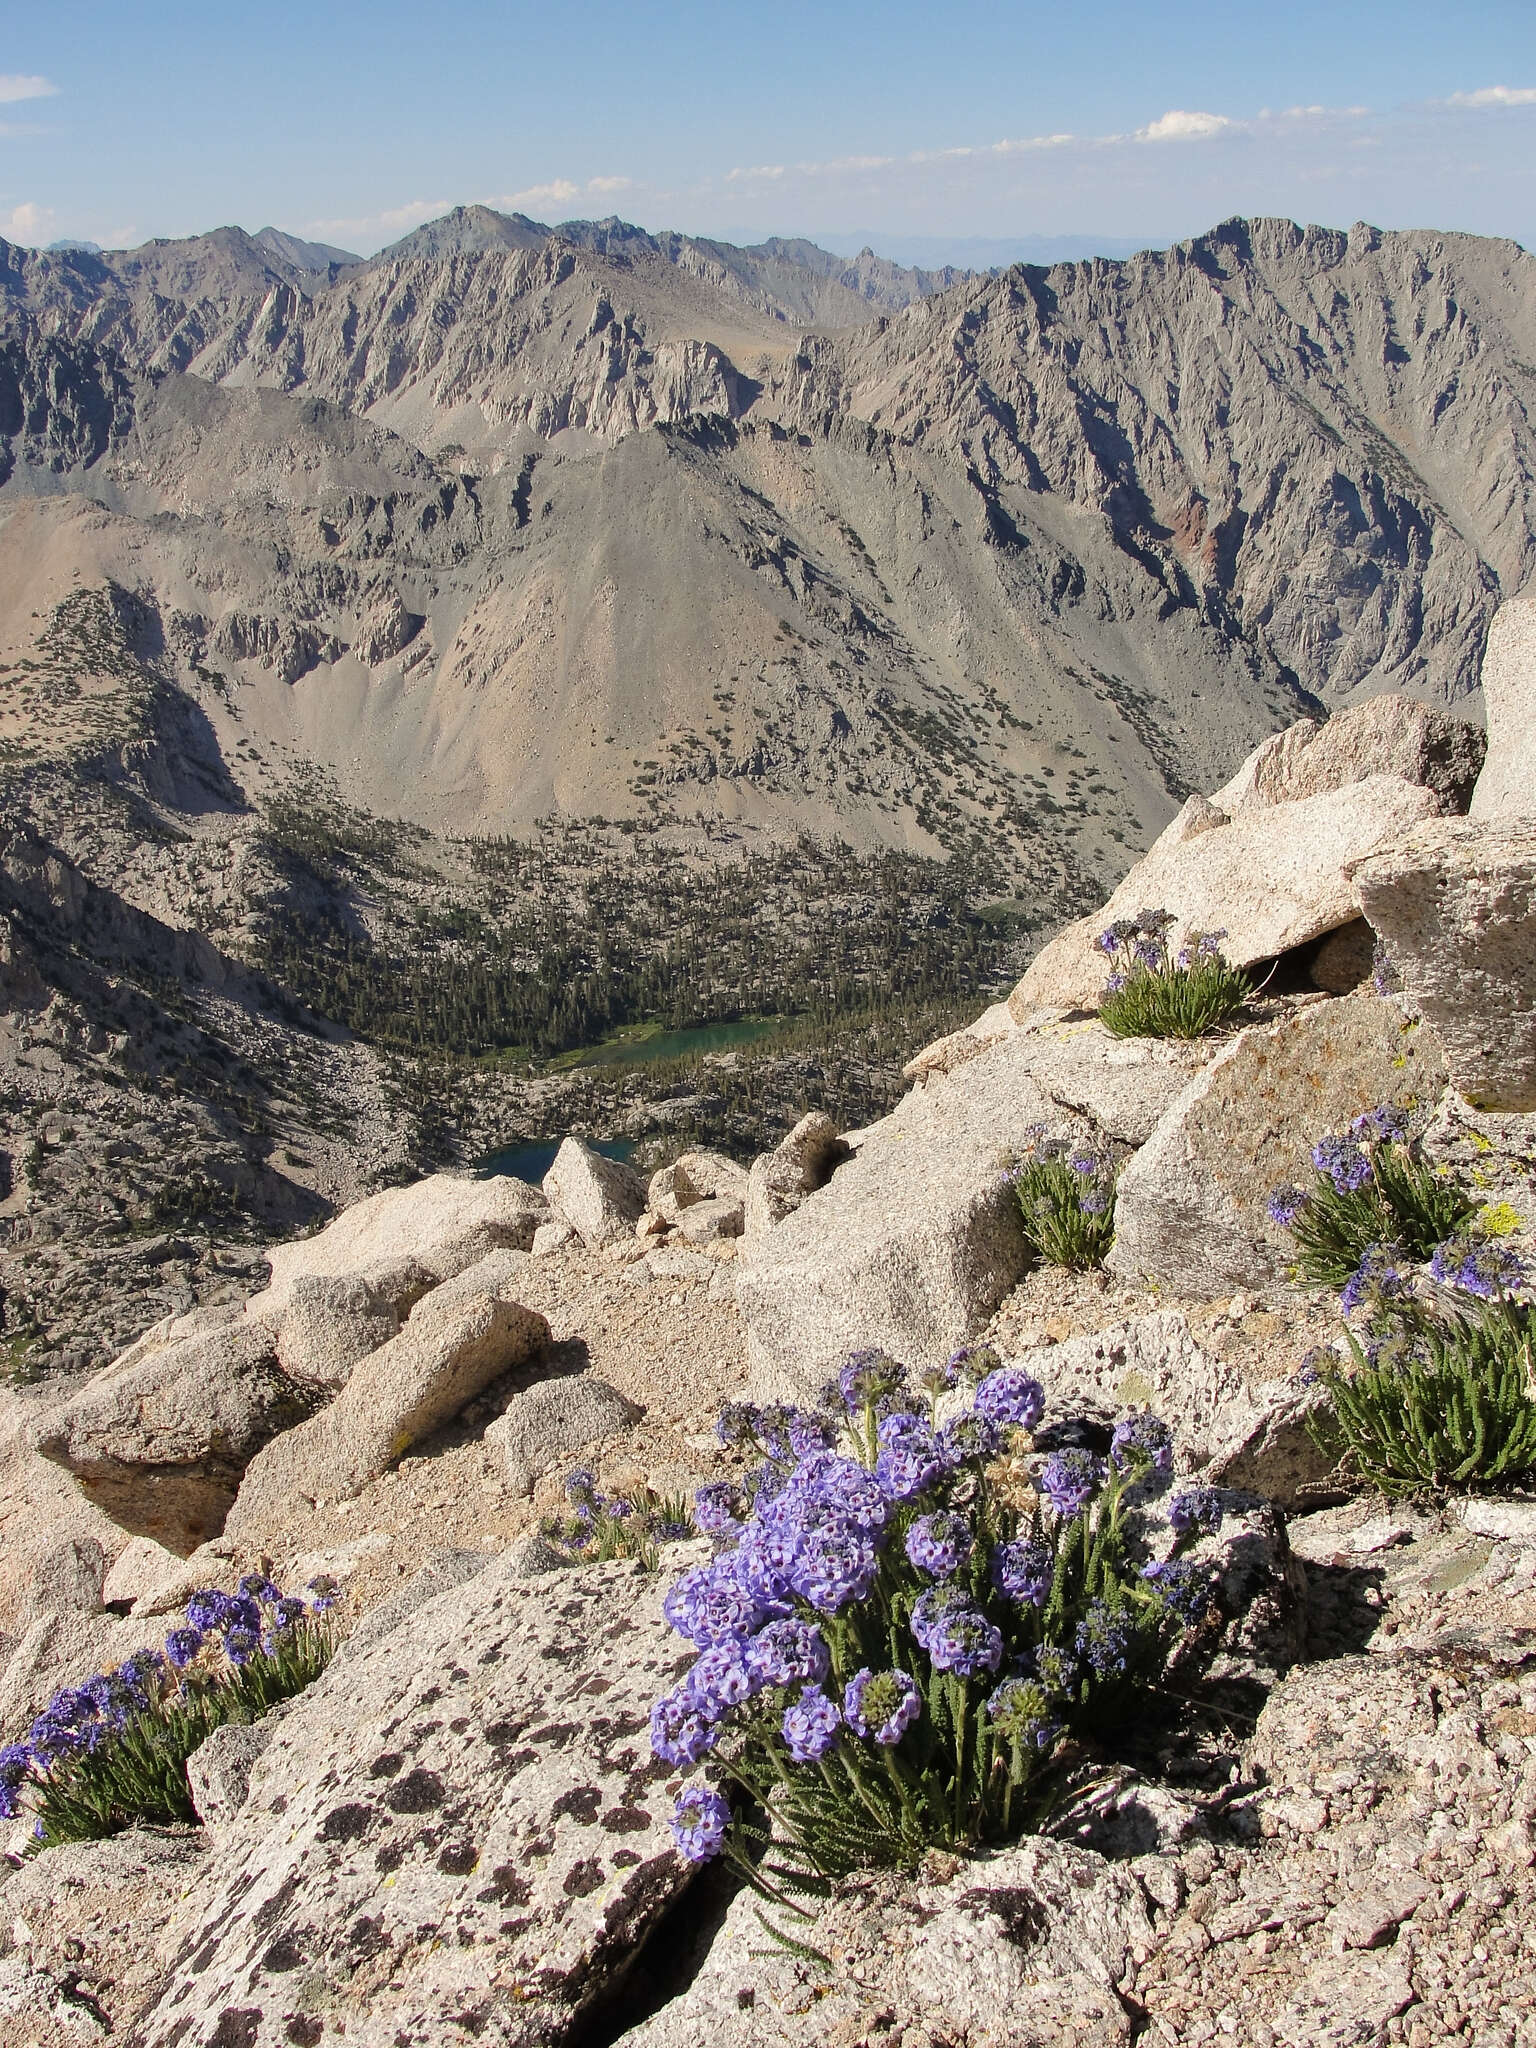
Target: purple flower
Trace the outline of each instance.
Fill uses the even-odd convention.
[[[1078,1666],[1075,1658],[1065,1646],[1046,1644],[1040,1647],[1035,1656],[1035,1675],[1042,1687],[1051,1695],[1067,1695],[1075,1688],[1078,1677]]]
[[[1065,1518],[1076,1515],[1087,1505],[1105,1479],[1104,1461],[1087,1450],[1069,1449],[1054,1453],[1047,1458],[1036,1480],[1037,1487],[1059,1516]]]
[[[702,1652],[683,1679],[679,1691],[694,1701],[702,1714],[712,1722],[721,1719],[731,1707],[742,1704],[758,1690],[759,1686],[748,1664],[744,1646],[736,1642],[713,1645]]]
[[[1004,1367],[988,1376],[977,1389],[973,1407],[976,1414],[1000,1427],[1012,1425],[1034,1430],[1044,1414],[1045,1399],[1043,1386],[1019,1364]]]
[[[1046,1691],[1037,1681],[1019,1678],[1006,1680],[990,1695],[986,1703],[988,1715],[1001,1735],[1021,1747],[1046,1748],[1060,1730],[1060,1721],[1052,1716]]]
[[[874,1582],[879,1562],[877,1545],[865,1530],[840,1518],[832,1519],[804,1531],[791,1566],[790,1581],[796,1591],[823,1613],[835,1614],[851,1602],[866,1597]]]
[[[922,1711],[921,1696],[910,1674],[897,1668],[876,1673],[864,1666],[849,1682],[845,1690],[843,1712],[848,1725],[857,1733],[887,1747],[894,1746]]]
[[[1054,1575],[1054,1559],[1049,1546],[1043,1542],[1018,1539],[999,1544],[993,1554],[991,1572],[993,1585],[1009,1599],[1022,1604],[1042,1606],[1048,1596]]]
[[[11,1743],[0,1748],[0,1820],[12,1820],[16,1817],[20,1807],[19,1793],[30,1771],[33,1759],[30,1751],[22,1744]]]
[[[898,1502],[912,1499],[936,1483],[947,1467],[937,1434],[918,1416],[898,1414],[887,1417],[878,1429],[880,1447],[874,1474],[886,1496]]]
[[[829,1673],[830,1661],[826,1643],[819,1629],[798,1619],[781,1619],[767,1624],[746,1646],[746,1661],[749,1670],[762,1685],[788,1685],[798,1682],[820,1682]]]
[[[328,1575],[321,1575],[309,1581],[306,1590],[312,1595],[311,1606],[314,1613],[323,1613],[336,1603],[339,1593],[336,1581]]]
[[[1105,1679],[1126,1675],[1135,1641],[1135,1630],[1129,1615],[1113,1611],[1102,1599],[1091,1603],[1076,1632],[1075,1647],[1077,1656],[1098,1678]]]
[[[188,1626],[204,1631],[218,1630],[224,1626],[229,1596],[215,1589],[204,1589],[193,1594],[186,1604],[186,1619]]]
[[[274,1616],[277,1627],[281,1630],[291,1629],[306,1617],[307,1610],[303,1601],[293,1597],[284,1596],[275,1601]]]
[[[1003,1645],[1001,1633],[966,1595],[949,1586],[931,1588],[914,1603],[911,1619],[911,1633],[938,1670],[952,1670],[967,1678],[984,1670],[995,1671],[1001,1661]]]
[[[1148,1564],[1140,1576],[1158,1592],[1178,1618],[1187,1626],[1195,1626],[1204,1618],[1211,1604],[1213,1585],[1212,1575],[1207,1568],[1189,1559],[1174,1559],[1159,1563]]]
[[[649,1728],[652,1751],[658,1759],[675,1766],[687,1766],[695,1763],[715,1745],[719,1738],[718,1726],[699,1710],[698,1702],[684,1685],[657,1699],[651,1710]]]
[[[758,1430],[758,1409],[750,1403],[729,1402],[722,1407],[716,1425],[717,1440],[725,1447],[741,1447],[756,1439]]]
[[[1173,1458],[1173,1434],[1166,1422],[1148,1412],[1140,1412],[1120,1422],[1113,1431],[1109,1457],[1120,1472],[1147,1467],[1163,1475],[1171,1471]]]
[[[1293,1377],[1298,1385],[1311,1386],[1319,1383],[1325,1370],[1333,1367],[1336,1363],[1336,1355],[1330,1347],[1319,1345],[1311,1348],[1302,1358]]]
[[[1452,1239],[1437,1247],[1431,1262],[1431,1275],[1438,1283],[1454,1287],[1482,1299],[1493,1299],[1519,1286],[1526,1277],[1526,1263],[1511,1247],[1490,1243],[1475,1244],[1466,1240]]]
[[[936,1579],[949,1579],[958,1571],[972,1552],[973,1540],[969,1526],[961,1515],[951,1512],[939,1512],[919,1517],[909,1528],[906,1538],[906,1552],[911,1563],[919,1570]]]
[[[707,1862],[719,1854],[724,1844],[731,1821],[730,1809],[721,1795],[707,1787],[693,1786],[686,1789],[678,1799],[670,1825],[679,1850],[686,1859],[695,1863]]]
[[[1392,1105],[1381,1105],[1352,1120],[1349,1134],[1359,1142],[1392,1142],[1401,1140],[1408,1130],[1408,1118],[1403,1111]]]
[[[940,1430],[938,1438],[940,1454],[948,1468],[953,1469],[968,1464],[983,1464],[995,1456],[1000,1446],[1002,1433],[998,1425],[972,1411],[956,1416]]]
[[[224,1651],[231,1663],[239,1667],[250,1661],[260,1647],[259,1631],[241,1627],[233,1627],[224,1636]]]
[[[172,1630],[166,1639],[166,1654],[173,1667],[180,1672],[197,1656],[203,1645],[204,1637],[200,1630],[189,1626]]]
[[[944,1369],[945,1385],[952,1388],[963,1377],[979,1382],[1001,1366],[1002,1360],[995,1346],[986,1343],[964,1346],[952,1353]]]
[[[1313,1147],[1312,1158],[1316,1170],[1330,1179],[1337,1193],[1357,1192],[1372,1180],[1371,1161],[1356,1139],[1349,1135],[1331,1134],[1325,1136]]]
[[[670,1626],[701,1649],[748,1635],[762,1619],[760,1606],[722,1566],[728,1566],[730,1560],[719,1560],[687,1572],[672,1585],[662,1606]]]
[[[876,1347],[853,1352],[840,1374],[838,1383],[841,1399],[851,1413],[865,1407],[876,1407],[880,1402],[905,1393],[907,1381],[906,1367]]]
[[[264,1603],[275,1602],[280,1596],[279,1588],[260,1572],[243,1575],[239,1582],[239,1590],[243,1594]]]
[[[1267,1214],[1272,1221],[1285,1228],[1292,1227],[1307,1207],[1310,1199],[1305,1190],[1293,1183],[1280,1184],[1272,1190],[1267,1201]]]
[[[806,1685],[798,1699],[786,1709],[781,1724],[783,1736],[794,1760],[803,1764],[819,1761],[835,1746],[843,1719],[835,1702],[816,1686]]]
[[[717,1535],[728,1533],[737,1526],[737,1520],[745,1505],[737,1488],[728,1482],[719,1481],[706,1484],[695,1491],[694,1520],[704,1534]]]
[[[1224,1518],[1224,1509],[1221,1496],[1217,1489],[1209,1486],[1195,1486],[1175,1495],[1169,1503],[1167,1511],[1169,1524],[1178,1536],[1183,1537],[1193,1534],[1213,1534],[1220,1529]]]
[[[1411,1290],[1409,1279],[1393,1261],[1399,1254],[1399,1247],[1376,1244],[1369,1247],[1342,1290],[1341,1306],[1347,1314],[1369,1301],[1385,1302],[1406,1297]]]

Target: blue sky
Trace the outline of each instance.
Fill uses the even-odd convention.
[[[1238,212],[1476,230],[1536,243],[1536,0],[1258,5],[1099,0],[1099,4],[773,5],[691,0],[660,8],[581,0],[563,6],[270,3],[255,12],[168,0],[53,0],[12,11],[0,45],[0,233],[33,244],[72,234],[119,246],[229,223],[278,226],[368,252],[455,203],[480,200],[549,220],[617,212],[644,225],[744,237],[774,232],[926,243],[1056,234],[1165,242]]]

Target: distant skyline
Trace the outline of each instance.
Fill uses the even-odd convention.
[[[71,235],[115,247],[232,224],[275,227],[367,254],[455,204],[480,202],[550,220],[618,213],[645,226],[749,240],[800,233],[849,252],[864,240],[904,261],[984,263],[972,249],[1056,236],[1110,252],[1182,238],[1234,213],[1466,230],[1536,242],[1536,11],[1527,0],[1445,7],[1412,0],[1286,6],[1105,0],[1092,11],[956,0],[942,11],[897,0],[832,8],[787,0],[769,15],[733,0],[680,0],[661,13],[589,0],[562,9],[448,0],[426,16],[391,0],[323,6],[276,0],[255,19],[164,0],[124,8],[94,0],[60,0],[12,20],[0,50],[0,235],[37,246]]]

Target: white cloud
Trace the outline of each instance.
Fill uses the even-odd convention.
[[[782,165],[760,165],[745,167],[737,167],[730,170],[727,175],[728,182],[759,179],[778,180],[784,177],[789,167]]]
[[[366,216],[322,219],[307,222],[304,232],[311,235],[364,237],[380,230],[404,230],[449,212],[455,202],[445,199],[432,201],[416,200]]]
[[[629,176],[600,176],[589,178],[586,183],[586,191],[594,193],[610,193],[630,189],[634,182]]]
[[[59,88],[49,80],[41,76],[12,74],[0,74],[0,103],[11,103],[54,96],[59,92]]]
[[[38,242],[52,230],[56,217],[54,208],[39,205],[34,202],[24,202],[14,206],[8,215],[0,217],[0,235],[29,244]]]
[[[581,187],[567,179],[556,179],[548,182],[533,185],[516,192],[498,197],[489,203],[495,206],[517,211],[563,204],[579,196]]]
[[[1499,85],[1450,95],[1446,104],[1460,108],[1486,108],[1536,105],[1536,87],[1518,88]]]
[[[1135,133],[1137,140],[1151,143],[1207,139],[1233,130],[1236,125],[1229,117],[1196,110],[1171,110]]]

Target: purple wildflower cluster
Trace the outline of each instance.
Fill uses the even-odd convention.
[[[1073,1265],[1100,1264],[1112,1236],[1112,1218],[1119,1167],[1114,1152],[1099,1143],[1072,1141],[1040,1126],[1023,1133],[1022,1158],[1009,1175],[1020,1206],[1026,1239],[1040,1256],[1053,1262]]]
[[[1070,1519],[1084,1510],[1102,1485],[1105,1477],[1105,1462],[1090,1451],[1068,1448],[1047,1458],[1037,1478],[1038,1489],[1059,1516]]]
[[[324,1578],[311,1582],[308,1600],[286,1597],[263,1575],[242,1577],[236,1592],[201,1590],[188,1601],[184,1623],[169,1631],[162,1651],[139,1650],[112,1671],[56,1691],[21,1742],[0,1747],[0,1819],[11,1820],[19,1813],[26,1784],[46,1781],[61,1768],[107,1748],[139,1718],[156,1710],[189,1684],[215,1682],[230,1671],[238,1671],[258,1655],[274,1656],[301,1621],[318,1618],[335,1600],[335,1582]]]
[[[813,1768],[820,1784],[862,1783],[883,1750],[902,1750],[897,1782],[910,1785],[966,1719],[1011,1745],[1015,1760],[1048,1748],[1093,1687],[1125,1683],[1155,1640],[1193,1608],[1185,1573],[1161,1582],[1126,1565],[1123,1577],[1093,1580],[1101,1597],[1057,1614],[1055,1644],[1042,1642],[1054,1589],[1072,1582],[1065,1544],[1089,1541],[1133,1478],[1172,1469],[1172,1434],[1154,1415],[1135,1414],[1116,1431],[1109,1460],[1081,1450],[1057,1451],[1041,1462],[1029,1511],[1005,1503],[992,1462],[1012,1431],[1035,1431],[1045,1415],[1044,1388],[1024,1369],[983,1346],[916,1378],[882,1351],[855,1353],[815,1410],[732,1408],[723,1420],[721,1440],[762,1461],[741,1483],[715,1482],[697,1495],[695,1522],[713,1540],[713,1556],[679,1576],[662,1603],[669,1623],[696,1651],[692,1664],[651,1709],[651,1749],[663,1763],[685,1769],[718,1753],[728,1773],[754,1784],[753,1769]],[[681,1853],[698,1861],[729,1847],[729,1811],[690,1786],[673,1823]],[[977,1380],[971,1406],[938,1426],[939,1404],[962,1379]]]
[[[1341,1305],[1346,1314],[1365,1306],[1379,1308],[1392,1302],[1406,1299],[1412,1292],[1411,1276],[1404,1270],[1402,1247],[1382,1244],[1373,1244],[1367,1248],[1358,1265],[1344,1285],[1341,1295]]]
[[[1209,1486],[1194,1486],[1173,1496],[1167,1507],[1167,1518],[1176,1535],[1182,1538],[1218,1532],[1224,1518],[1224,1506],[1219,1490]]]
[[[1191,930],[1175,952],[1168,937],[1177,919],[1168,909],[1144,909],[1133,918],[1117,919],[1097,935],[1093,943],[1112,965],[1105,993],[1118,994],[1136,973],[1167,975],[1176,971],[1187,973],[1200,963],[1221,960],[1226,929]]]
[[[1187,1627],[1198,1626],[1210,1609],[1214,1594],[1214,1581],[1211,1569],[1189,1558],[1174,1558],[1143,1567],[1142,1577],[1154,1587]]]
[[[650,1545],[682,1539],[696,1533],[696,1521],[646,1489],[634,1496],[601,1494],[593,1471],[585,1467],[573,1470],[565,1479],[565,1490],[570,1506],[567,1515],[546,1517],[540,1524],[540,1535],[571,1561],[586,1561],[616,1555],[646,1555]],[[713,1517],[723,1529],[732,1525],[738,1499],[733,1488],[722,1486],[707,1490],[709,1497],[699,1499],[698,1514]]]
[[[1154,1472],[1162,1476],[1171,1472],[1173,1457],[1173,1435],[1168,1425],[1150,1412],[1141,1411],[1122,1421],[1114,1428],[1110,1449],[1110,1459],[1120,1472]]]
[[[1430,1273],[1436,1282],[1486,1300],[1497,1299],[1521,1287],[1528,1277],[1527,1263],[1510,1247],[1492,1242],[1453,1238],[1437,1247],[1431,1260]]]

